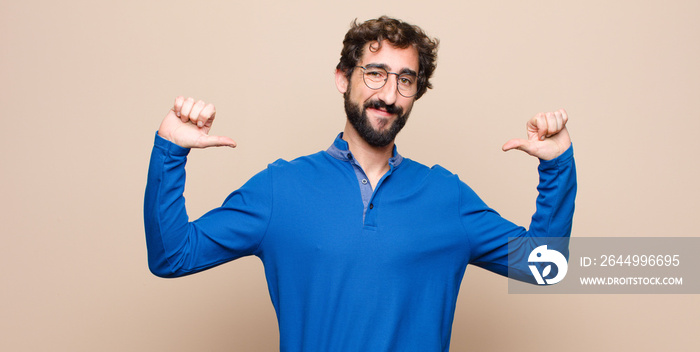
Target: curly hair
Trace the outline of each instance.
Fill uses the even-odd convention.
[[[387,40],[392,46],[399,48],[415,47],[419,55],[418,90],[416,96],[417,100],[432,86],[430,79],[436,67],[437,53],[439,42],[438,38],[429,38],[420,27],[395,19],[386,16],[382,16],[376,19],[368,20],[358,25],[356,18],[353,22],[343,41],[343,47],[340,60],[336,68],[345,73],[349,81],[355,67],[362,56],[365,44],[375,42],[368,49],[374,52],[379,51],[383,40]]]

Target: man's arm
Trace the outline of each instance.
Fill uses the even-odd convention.
[[[208,135],[215,113],[214,106],[179,97],[163,121],[154,142],[150,163],[144,203],[144,222],[147,242],[149,267],[154,274],[163,277],[177,277],[201,271],[245,255],[254,254],[266,228],[271,207],[271,198],[269,174],[265,170],[254,177],[227,198],[222,206],[209,212],[197,220],[190,222],[186,211],[183,193],[185,185],[185,164],[190,148],[203,148],[211,146],[236,146],[231,138]]]
[[[460,211],[464,228],[472,244],[470,263],[474,264],[503,275],[508,275],[509,238],[518,238],[523,246],[516,254],[527,257],[530,251],[542,243],[537,238],[546,237],[561,237],[564,241],[558,241],[558,246],[568,248],[568,238],[571,234],[575,198],[577,186],[573,149],[566,126],[568,119],[567,113],[563,109],[556,112],[538,114],[527,122],[528,139],[512,139],[503,146],[503,150],[519,149],[539,158],[540,162],[538,169],[540,175],[538,189],[539,194],[536,201],[536,210],[528,229],[512,224],[486,205],[464,182],[460,186]],[[529,279],[529,272],[526,266],[517,269],[525,274],[524,279]]]

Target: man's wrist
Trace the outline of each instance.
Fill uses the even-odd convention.
[[[168,154],[176,156],[185,156],[189,154],[191,148],[186,148],[182,147],[167,139],[161,136],[157,131],[155,135],[154,146],[163,150]]]
[[[563,164],[570,162],[571,159],[573,159],[573,144],[570,144],[568,148],[561,154],[553,159],[547,160],[540,159],[540,168],[556,167]]]

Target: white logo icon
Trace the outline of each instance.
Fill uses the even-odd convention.
[[[547,284],[551,285],[560,282],[566,275],[568,268],[567,260],[561,253],[555,250],[547,249],[547,245],[543,245],[534,249],[529,256],[528,261],[534,263],[552,263],[556,266],[558,271],[555,277],[548,279],[543,279],[551,273],[551,264],[546,266],[543,270],[541,275],[535,265],[528,265],[538,284],[543,285]]]

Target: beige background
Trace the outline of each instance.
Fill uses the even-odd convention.
[[[700,4],[696,1],[422,1],[348,2],[250,1],[243,3],[216,1],[0,1],[0,84],[1,142],[0,351],[274,351],[279,347],[276,322],[259,259],[246,258],[191,277],[172,280],[159,279],[148,273],[142,219],[143,191],[154,132],[176,95],[191,95],[215,103],[218,111],[214,132],[236,138],[240,148],[191,152],[186,193],[190,215],[197,218],[270,162],[280,157],[287,159],[325,149],[344,125],[341,95],[334,89],[333,72],[349,22],[389,14],[417,24],[442,41],[434,87],[416,105],[409,123],[397,140],[402,154],[429,165],[439,163],[464,178],[488,204],[516,223],[527,225],[534,208],[537,161],[519,152],[501,153],[500,146],[510,138],[524,136],[525,121],[538,111],[567,108],[580,179],[573,236],[699,236],[698,135],[700,128]],[[467,270],[453,326],[452,351],[695,351],[700,345],[700,295],[508,295],[507,280],[474,267]]]

